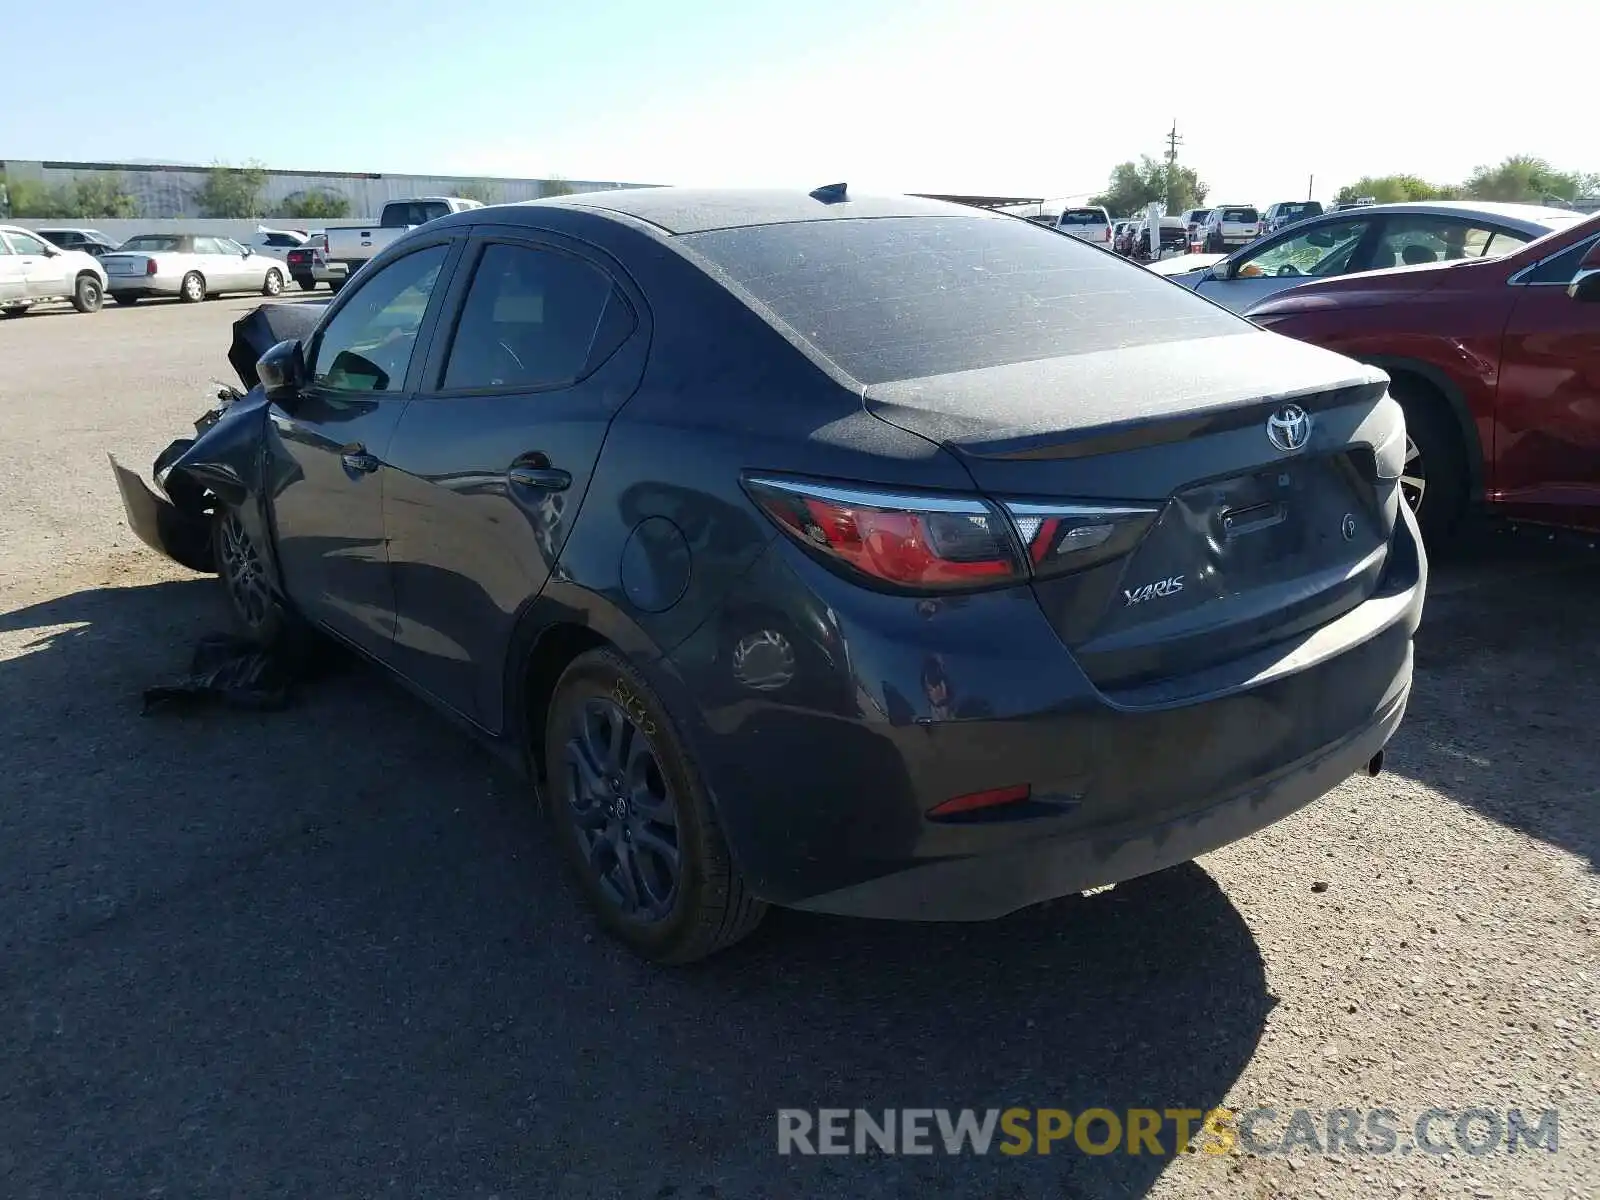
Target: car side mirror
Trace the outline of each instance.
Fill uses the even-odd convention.
[[[1212,265],[1209,274],[1212,279],[1218,281],[1227,281],[1235,278],[1235,265],[1232,260],[1226,258]]]
[[[243,257],[247,258],[252,256],[254,253],[253,249],[245,246],[242,250]]]
[[[297,397],[306,380],[306,368],[303,348],[299,340],[286,340],[273,346],[256,363],[257,375],[268,399],[280,405]]]

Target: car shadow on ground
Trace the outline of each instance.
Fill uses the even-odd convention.
[[[1600,870],[1600,774],[1594,715],[1600,707],[1600,553],[1546,543],[1531,535],[1484,532],[1467,537],[1434,556],[1430,589],[1416,651],[1417,680],[1406,718],[1385,768],[1417,780],[1497,822],[1581,857],[1592,870]]]
[[[1271,1007],[1261,957],[1244,920],[1205,872],[1193,866],[976,926],[896,925],[775,912],[750,941],[698,968],[652,970],[612,946],[579,911],[524,786],[373,669],[354,663],[321,679],[290,712],[140,717],[139,691],[183,671],[189,647],[221,617],[211,584],[200,581],[86,591],[0,616],[0,755],[11,783],[0,821],[0,1174],[9,1195],[166,1194],[636,1196],[1143,1196],[1168,1165],[1162,1156],[1088,1155],[1060,1145],[1051,1156],[779,1158],[777,1108],[1211,1108],[1250,1061]]]

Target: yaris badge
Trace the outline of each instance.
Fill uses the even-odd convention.
[[[1270,442],[1278,451],[1291,452],[1303,448],[1308,442],[1312,424],[1311,416],[1297,404],[1286,404],[1269,417],[1266,424],[1266,431]]]

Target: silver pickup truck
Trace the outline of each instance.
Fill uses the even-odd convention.
[[[412,228],[450,214],[483,206],[479,201],[456,197],[421,197],[386,203],[376,224],[371,224],[329,228],[323,237],[321,249],[330,287],[337,292],[346,279],[389,244]]]

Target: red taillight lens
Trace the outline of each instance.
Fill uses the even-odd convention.
[[[786,478],[764,477],[746,479],[746,487],[759,506],[784,530],[821,558],[869,581],[914,591],[947,591],[996,586],[1025,579],[1028,573],[1006,519],[994,506],[975,498],[884,491]]]
[[[934,818],[953,816],[1025,801],[1031,799],[1031,786],[1026,783],[971,793],[951,798],[935,806],[928,811],[928,816]]]
[[[157,262],[153,259],[147,259],[145,271],[146,276],[154,276],[157,272]]]
[[[1159,512],[1159,506],[1008,502],[1003,505],[1025,547],[1034,575],[1044,577],[1075,571],[1123,554],[1132,549]]]

